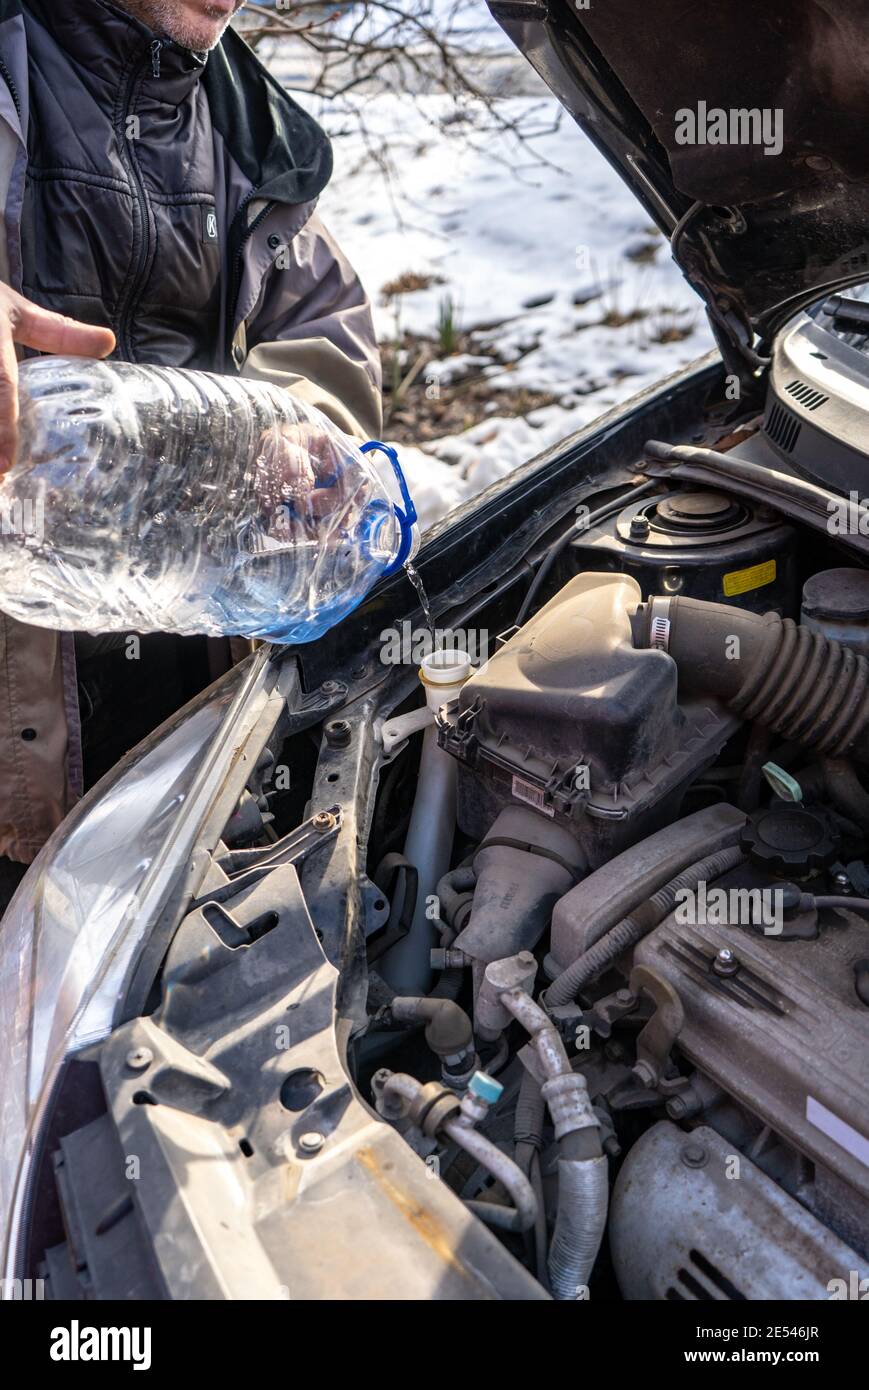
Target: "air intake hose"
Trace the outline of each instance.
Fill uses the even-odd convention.
[[[869,660],[832,639],[770,612],[763,616],[738,608],[695,599],[655,597],[640,605],[631,619],[635,647],[663,649],[677,664],[681,689],[718,697],[745,720],[760,723],[786,738],[810,746],[831,757],[869,761]]]

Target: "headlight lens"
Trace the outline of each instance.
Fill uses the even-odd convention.
[[[237,745],[233,717],[263,679],[268,648],[261,648],[250,664],[236,668],[206,696],[145,742],[112,772],[63,822],[29,869],[0,924],[0,1031],[6,1055],[0,1077],[0,1219],[6,1251],[3,1267],[10,1272],[26,1174],[43,1108],[65,1057],[110,1032],[120,989],[136,951],[152,924],[181,857],[189,855],[211,796],[196,795],[223,782]]]

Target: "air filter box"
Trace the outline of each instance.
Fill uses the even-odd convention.
[[[522,801],[574,830],[594,865],[675,817],[686,784],[714,759],[739,722],[709,698],[677,700],[677,669],[670,657],[658,650],[633,648],[629,618],[642,597],[639,584],[632,577],[594,572],[577,575],[464,685],[457,703],[443,707],[438,718],[440,745],[460,761],[458,822],[465,833],[481,839],[503,806]]]

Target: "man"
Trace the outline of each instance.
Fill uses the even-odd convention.
[[[0,244],[0,470],[15,457],[17,424],[16,358],[23,350],[97,356],[247,375],[274,382],[324,411],[351,435],[376,437],[381,422],[379,363],[368,301],[351,268],[315,214],[314,206],[331,173],[330,143],[315,122],[273,81],[228,23],[243,0],[0,0],[0,190],[6,214]],[[82,789],[79,689],[82,679],[71,637],[20,625],[0,614],[0,855],[22,864],[30,861]],[[138,727],[123,694],[96,681],[97,703],[122,734],[121,752],[169,712],[147,699],[146,728]],[[180,698],[206,682],[199,668],[176,683]],[[102,661],[91,648],[83,665]],[[149,687],[136,672],[138,696]]]

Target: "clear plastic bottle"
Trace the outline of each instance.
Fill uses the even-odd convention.
[[[20,439],[17,460],[0,482],[0,608],[24,622],[64,630],[196,633],[266,638],[278,642],[303,642],[319,636],[354,609],[379,578],[404,562],[412,552],[416,515],[394,453],[375,441],[360,448],[319,411],[271,384],[234,377],[111,362],[45,357],[23,363],[20,372]],[[389,454],[395,476],[376,458],[375,449]]]

